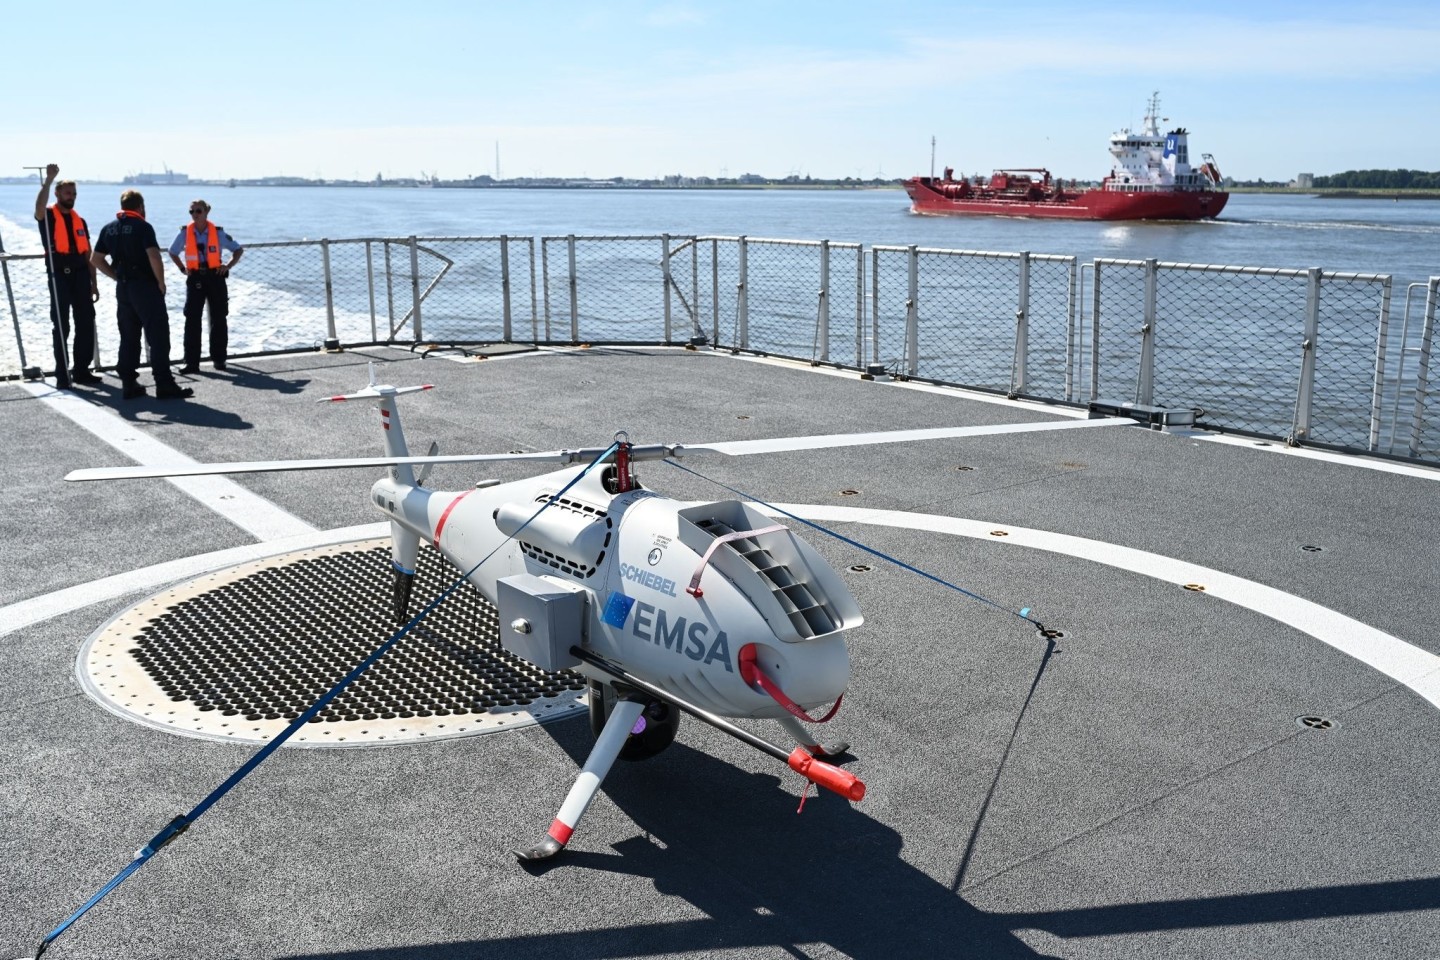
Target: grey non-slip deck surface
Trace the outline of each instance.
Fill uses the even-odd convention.
[[[542,836],[592,742],[584,718],[485,737],[364,750],[282,750],[55,944],[49,957],[423,958],[686,957],[1431,957],[1440,927],[1438,709],[1413,691],[1290,623],[1110,562],[1104,544],[1132,548],[1276,588],[1436,654],[1437,481],[1120,426],[686,462],[700,472],[769,502],[904,512],[1091,539],[1094,556],[1026,548],[1006,540],[859,522],[829,526],[1016,611],[1026,607],[1065,636],[1050,644],[1028,624],[810,530],[801,531],[843,574],[867,620],[851,637],[852,683],[831,735],[848,740],[869,795],[857,804],[813,794],[797,816],[801,780],[779,764],[689,719],[673,748],[646,763],[618,764],[566,852],[544,871],[522,870],[508,851]],[[233,361],[228,375],[200,374],[194,401],[121,403],[115,385],[79,393],[197,461],[377,454],[379,418],[368,405],[313,402],[363,386],[371,358],[389,383],[436,383],[440,389],[400,400],[411,448],[474,453],[605,445],[619,428],[637,443],[714,441],[1060,419],[1056,412],[685,351],[591,350],[460,363],[382,350]],[[170,736],[112,715],[82,693],[73,671],[80,644],[111,617],[161,588],[159,584],[50,616],[0,637],[0,771],[4,800],[0,956],[20,956],[120,868],[167,820],[197,803],[256,748]],[[254,543],[255,539],[164,481],[63,484],[69,469],[128,462],[25,387],[0,385],[8,458],[0,607],[166,561]],[[243,476],[235,480],[320,531],[378,521],[367,499],[372,472]],[[681,499],[729,499],[729,492],[665,464],[644,464],[643,483]],[[431,486],[459,490],[484,477],[521,478],[534,467],[436,467]],[[1330,730],[1303,729],[1299,716],[1328,718]]]

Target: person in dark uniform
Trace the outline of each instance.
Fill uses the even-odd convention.
[[[40,225],[49,282],[56,386],[60,389],[69,389],[72,383],[97,384],[103,380],[90,371],[96,352],[95,304],[99,295],[94,268],[91,264],[88,225],[74,210],[77,189],[74,181],[62,180],[55,184],[56,203],[47,207],[51,186],[60,170],[57,164],[47,165],[44,179],[36,199],[35,218]],[[74,320],[74,350],[69,352],[70,320]]]
[[[141,334],[148,345],[157,398],[165,399],[193,397],[194,389],[178,387],[169,366],[170,347],[163,263],[154,230],[146,221],[144,199],[138,191],[126,190],[121,196],[118,217],[101,229],[90,260],[99,271],[116,281],[117,318],[120,336],[120,343],[117,371],[123,383],[122,397],[129,399],[146,395],[146,389],[138,383]]]
[[[216,370],[225,370],[227,363],[227,335],[228,291],[226,277],[243,255],[243,248],[218,225],[208,221],[210,206],[206,201],[197,199],[188,208],[193,221],[181,227],[168,250],[171,259],[186,277],[184,365],[179,372],[186,374],[198,373],[201,350],[202,313],[208,302],[210,317],[210,357]],[[222,263],[222,250],[232,254],[228,263]],[[185,260],[179,259],[183,251]]]

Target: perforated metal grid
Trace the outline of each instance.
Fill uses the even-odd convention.
[[[390,596],[392,577],[388,540],[374,540],[302,551],[251,563],[201,578],[155,596],[116,617],[87,640],[77,662],[77,674],[86,690],[107,708],[142,724],[186,735],[230,741],[265,742],[281,732],[395,631]],[[519,727],[567,715],[584,707],[584,678],[571,672],[547,673],[501,649],[495,608],[469,586],[457,590],[293,737],[286,745],[347,747],[475,735]],[[421,549],[411,612],[419,612],[459,575],[434,550]]]

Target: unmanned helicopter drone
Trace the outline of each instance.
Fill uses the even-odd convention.
[[[406,622],[420,545],[427,541],[498,609],[502,646],[545,671],[573,669],[587,677],[590,721],[597,740],[545,836],[537,845],[515,851],[522,861],[546,860],[562,851],[616,759],[644,759],[672,744],[683,711],[786,763],[809,781],[856,802],[866,787],[855,775],[825,760],[847,751],[846,743],[822,743],[805,725],[833,717],[850,679],[845,633],[864,623],[858,604],[834,569],[800,536],[741,501],[681,502],[642,487],[633,470],[638,461],[848,446],[1015,431],[1016,424],[723,443],[705,446],[633,445],[622,432],[608,448],[497,455],[410,456],[395,399],[401,395],[433,389],[431,384],[399,387],[377,383],[373,363],[367,387],[320,402],[376,400],[386,449],[384,457],[83,469],[66,475],[70,481],[369,467],[387,468],[370,490],[370,500],[390,520],[396,622]],[[462,491],[437,491],[423,485],[430,464],[500,461],[560,462],[569,467],[514,482],[485,481]],[[788,751],[732,723],[736,720],[775,720],[797,746]],[[1095,421],[1025,424],[1020,429],[1053,430]],[[824,704],[834,704],[824,718],[809,715]]]

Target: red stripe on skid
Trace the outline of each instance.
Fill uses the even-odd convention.
[[[548,835],[562,845],[566,845],[573,833],[573,827],[567,825],[557,818],[552,823],[548,831]]]
[[[441,535],[451,513],[463,498],[474,492],[473,489],[464,492],[457,496],[445,509],[436,527],[432,542],[438,547]]]

